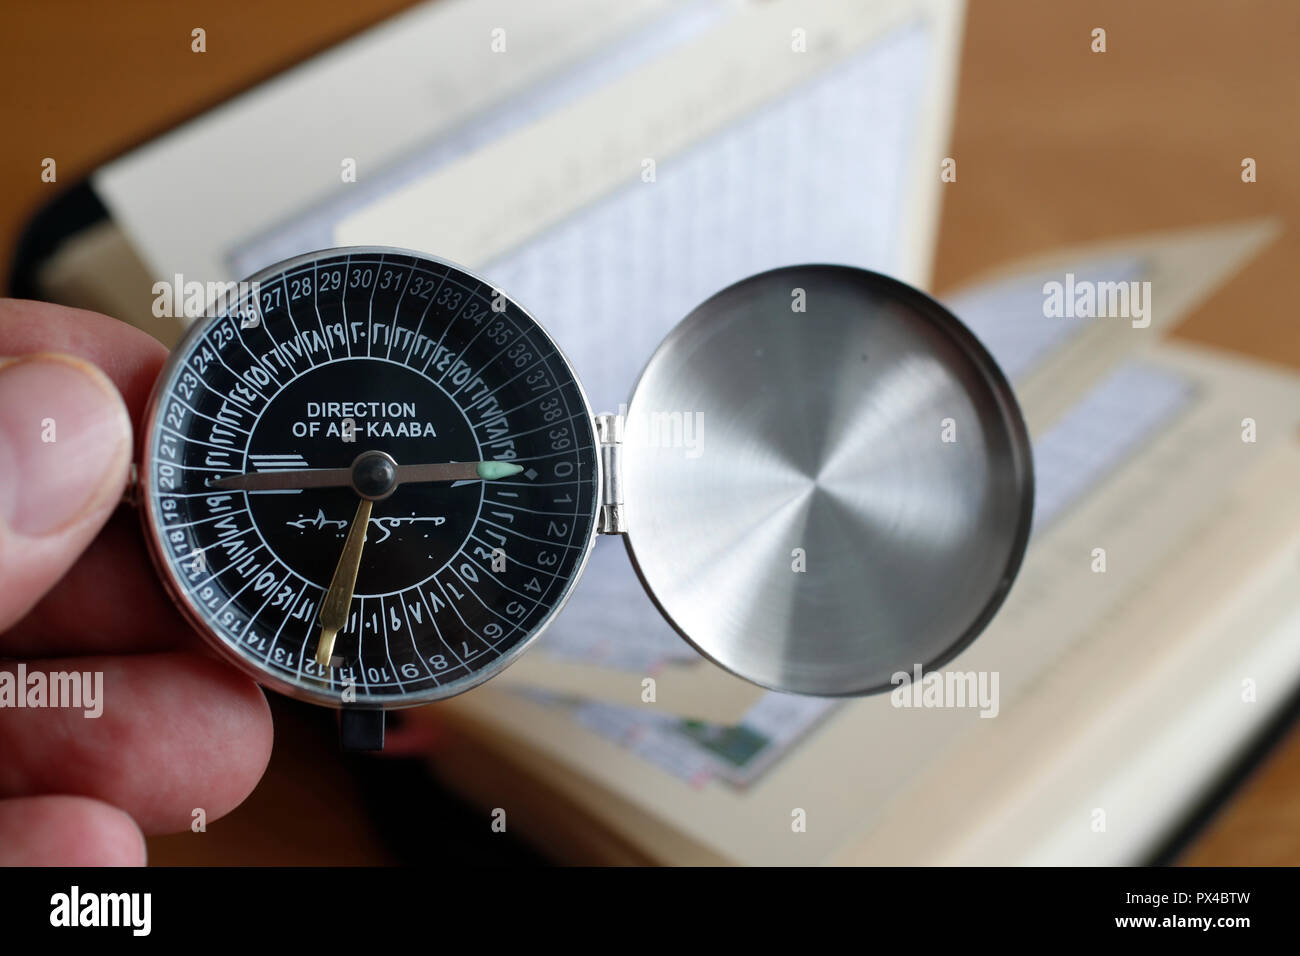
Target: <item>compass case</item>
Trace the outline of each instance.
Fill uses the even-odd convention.
[[[637,573],[664,616],[699,652],[741,677],[771,689],[814,695],[857,695],[889,690],[896,674],[937,667],[955,656],[981,632],[1003,601],[1019,568],[1032,523],[1033,485],[1030,440],[1010,387],[988,352],[950,312],[921,292],[880,274],[842,266],[810,265],[777,269],[742,280],[701,304],[670,333],[645,367],[624,417],[620,459],[626,543]]]

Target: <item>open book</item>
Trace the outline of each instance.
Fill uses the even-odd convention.
[[[1143,859],[1300,678],[1296,609],[1288,585],[1299,528],[1293,508],[1300,387],[1292,374],[1168,341],[1163,333],[1270,238],[1269,223],[1250,223],[1055,252],[945,297],[1013,378],[1034,436],[1038,481],[1034,537],[1020,578],[992,627],[944,671],[974,677],[970,707],[929,708],[923,695],[831,701],[766,693],[699,660],[649,605],[616,540],[601,540],[572,602],[534,650],[492,683],[428,712],[460,731],[436,765],[449,781],[571,859],[666,862],[1131,862]],[[617,410],[656,343],[695,303],[746,274],[798,261],[846,262],[926,285],[939,205],[963,6],[944,0],[693,0],[444,1],[403,14],[103,168],[92,182],[111,218],[77,236],[47,263],[41,279],[52,298],[116,313],[173,342],[183,323],[150,315],[151,283],[179,274],[202,281],[236,279],[294,253],[345,243],[410,245],[484,272],[532,311],[567,351],[598,410]],[[1049,314],[1051,284],[1135,289],[1121,318]],[[645,675],[658,680],[655,705],[638,696]],[[211,147],[234,140],[259,144],[235,153]],[[503,28],[504,57],[485,40]]]
[[[656,682],[670,700],[676,670],[690,674],[691,694],[731,696],[744,710],[737,718],[685,719],[637,699],[644,664],[625,656],[604,666],[607,688],[622,684],[623,699],[594,699],[554,683],[543,692],[527,688],[528,664],[429,715],[453,722],[473,745],[454,746],[436,762],[446,778],[478,799],[515,807],[500,788],[511,772],[529,782],[528,832],[564,834],[553,849],[584,859],[672,862],[814,863],[827,862],[1132,863],[1152,854],[1226,763],[1284,702],[1300,673],[1292,567],[1300,540],[1300,510],[1286,491],[1300,476],[1300,376],[1160,338],[1158,334],[1271,236],[1265,223],[1074,250],[1071,268],[1051,258],[1030,263],[950,299],[1027,391],[1047,368],[1058,368],[1046,401],[1025,408],[1033,423],[1038,484],[1034,536],[1020,577],[1000,614],[976,643],[942,670],[952,674],[997,676],[989,698],[973,691],[967,708],[927,708],[918,695],[836,702],[727,688],[735,679],[700,664],[659,663]],[[1158,320],[1142,330],[1115,319],[1049,320],[1043,316],[1043,285],[1070,272],[1080,282],[1126,274],[1150,286]],[[806,831],[791,830],[792,812],[806,814]],[[587,821],[586,833],[552,816]]]

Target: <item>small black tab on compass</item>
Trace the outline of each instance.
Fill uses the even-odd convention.
[[[340,746],[344,752],[377,751],[384,749],[386,711],[378,710],[341,710],[340,715]]]

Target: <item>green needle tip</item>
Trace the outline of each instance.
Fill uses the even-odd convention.
[[[485,480],[493,480],[507,477],[523,472],[523,467],[519,465],[505,462],[491,461],[483,461],[478,463],[477,468],[478,475]]]

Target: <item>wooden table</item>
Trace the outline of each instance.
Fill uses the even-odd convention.
[[[1009,259],[1066,244],[1151,230],[1218,223],[1273,213],[1285,222],[1284,236],[1184,322],[1174,334],[1300,368],[1300,331],[1294,303],[1300,300],[1300,124],[1296,119],[1300,96],[1300,6],[1288,0],[1131,2],[1127,0],[978,0],[970,5],[951,157],[958,162],[958,178],[946,190],[934,285],[941,290]],[[0,211],[0,255],[7,263],[18,229],[37,207],[107,159],[409,4],[406,0],[292,2],[267,0],[251,7],[208,1],[135,0],[129,5],[53,0],[6,9],[0,40],[0,101],[5,133],[0,169],[8,200]],[[1300,731],[1291,730],[1193,843],[1181,861],[1196,864],[1300,864]],[[328,744],[317,735],[296,733],[292,747],[279,746],[259,794],[230,818],[234,834],[217,858],[187,849],[174,837],[150,842],[155,862],[325,862],[325,858],[262,842],[260,823],[292,803],[305,766],[348,791],[341,773],[330,778]],[[382,861],[385,855],[360,827],[321,819],[319,827],[353,827],[345,856],[355,862]],[[1243,157],[1256,159],[1259,181],[1246,185],[1240,176]],[[207,30],[207,54],[189,51],[193,27]],[[40,181],[43,158],[57,159],[59,183]],[[1091,53],[1091,30],[1106,29],[1107,53]],[[353,801],[309,809],[319,814],[356,812]]]

